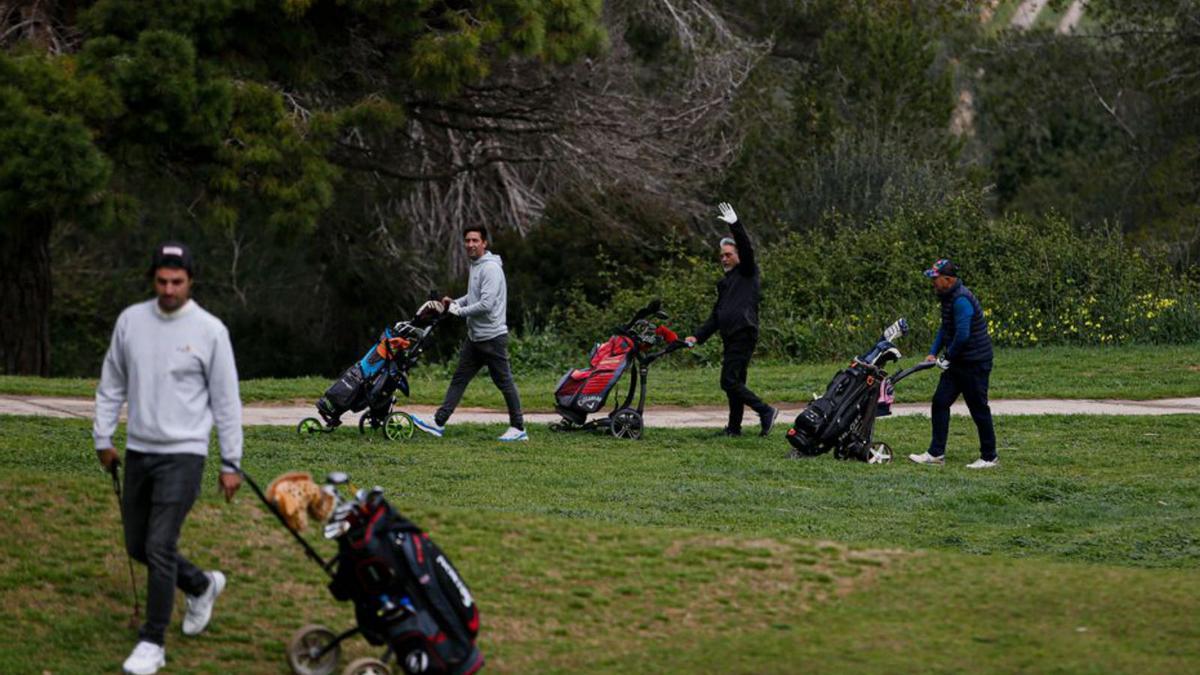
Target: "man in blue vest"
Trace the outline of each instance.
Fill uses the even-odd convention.
[[[966,466],[972,469],[984,469],[998,466],[995,435],[988,399],[988,385],[993,363],[993,351],[985,317],[979,301],[958,277],[958,267],[948,259],[941,259],[923,273],[932,280],[935,293],[941,302],[941,325],[926,360],[938,362],[943,371],[932,401],[932,439],[927,452],[909,456],[911,461],[921,464],[942,465],[944,461],[951,407],[961,393],[977,429],[980,442],[980,458]],[[937,355],[944,347],[944,356]]]

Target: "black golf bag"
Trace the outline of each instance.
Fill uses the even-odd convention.
[[[869,461],[870,424],[874,421],[876,406],[886,374],[882,369],[856,360],[847,368],[835,375],[823,395],[809,404],[797,417],[787,437],[795,452],[804,456],[813,456],[833,451],[836,458]]]
[[[357,625],[370,644],[385,645],[406,673],[440,673],[466,675],[478,671],[485,662],[475,642],[479,629],[479,613],[468,587],[453,564],[425,532],[391,508],[379,488],[337,507],[326,531],[338,539],[336,566],[329,588],[335,599],[354,602]]]
[[[793,458],[818,456],[832,451],[836,459],[856,460],[871,463],[885,463],[891,460],[892,450],[886,443],[873,443],[874,422],[879,416],[889,414],[895,383],[914,372],[935,366],[929,362],[918,364],[889,378],[883,366],[902,357],[893,341],[907,333],[907,322],[902,318],[886,329],[875,346],[833,377],[824,394],[813,401],[798,415],[787,435]]]

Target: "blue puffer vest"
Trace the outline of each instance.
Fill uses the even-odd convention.
[[[967,287],[960,280],[951,291],[944,295],[940,295],[943,343],[947,348],[954,340],[956,327],[954,319],[953,304],[960,297],[966,297],[973,308],[973,314],[970,325],[970,335],[966,343],[951,360],[959,362],[987,362],[993,360],[993,349],[982,308],[979,302]]]

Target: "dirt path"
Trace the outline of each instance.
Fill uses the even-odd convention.
[[[1200,414],[1200,397],[1142,401],[1070,399],[995,400],[990,403],[994,415],[1149,415]],[[90,399],[19,396],[0,395],[0,415],[30,415],[63,418],[92,419],[94,402]],[[690,407],[653,406],[646,411],[646,426],[674,428],[719,428],[724,424],[726,408],[718,406]],[[292,426],[305,417],[316,416],[312,405],[245,405],[243,416],[245,426],[267,425]],[[502,411],[478,408],[459,408],[451,422],[470,423],[504,424],[508,416]],[[896,404],[893,409],[896,416],[928,415],[929,403]],[[559,416],[551,412],[532,412],[525,415],[527,421],[537,424],[559,421]],[[802,404],[781,404],[781,422],[789,423],[802,408]],[[435,408],[431,406],[413,405],[400,408],[423,417],[431,417]],[[969,414],[961,402],[951,411],[957,415]],[[346,423],[356,423],[358,415],[347,415]],[[748,421],[753,421],[753,415],[748,415]]]

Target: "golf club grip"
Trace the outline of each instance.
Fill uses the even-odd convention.
[[[300,534],[293,530],[277,507],[268,500],[259,486],[242,468],[222,459],[222,464],[234,470],[247,482],[263,504],[271,511],[283,526],[304,549],[307,556],[322,567],[324,571],[332,577],[332,573],[329,569],[329,563],[323,559]]]

